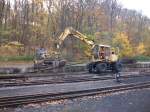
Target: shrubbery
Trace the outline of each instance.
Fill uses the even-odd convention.
[[[5,56],[0,56],[0,61],[32,61],[34,58],[34,56],[7,56],[3,57]]]
[[[139,55],[140,56],[135,56],[134,59],[136,59],[138,61],[150,61],[150,57],[149,56]]]

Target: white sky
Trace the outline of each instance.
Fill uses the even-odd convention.
[[[150,19],[150,0],[118,0],[122,5],[124,8],[132,9],[142,12],[142,14],[143,14],[149,17]]]

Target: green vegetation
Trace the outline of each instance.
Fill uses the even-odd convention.
[[[149,56],[139,55],[140,56],[135,56],[134,59],[138,60],[136,61],[141,61],[145,62],[146,61],[150,61],[150,57]]]
[[[133,10],[126,9],[120,4],[119,0],[13,0],[16,2],[12,2],[12,0],[0,0],[0,61],[18,61],[22,60],[29,61],[33,59],[33,56],[27,56],[35,53],[36,47],[43,46],[48,49],[52,50],[55,45],[55,41],[58,39],[59,35],[63,32],[66,27],[72,27],[87,36],[89,40],[93,40],[97,44],[109,44],[115,47],[119,47],[121,57],[134,57],[141,60],[145,60],[150,59],[144,56],[140,55],[145,55],[150,56],[150,26],[150,18],[147,17],[140,12]],[[64,43],[64,48],[66,48],[66,51],[61,51],[67,53],[65,54],[69,54],[68,57],[80,59],[78,58],[83,57],[83,53],[90,56],[91,51],[89,51],[88,47],[82,43],[77,40],[71,39]],[[12,46],[6,44],[13,41],[19,42],[24,45],[22,48],[18,47]],[[16,56],[18,55],[28,55],[26,56]]]
[[[9,56],[3,57],[5,56],[0,56],[0,60],[1,62],[10,61],[32,61],[34,58],[34,56]]]

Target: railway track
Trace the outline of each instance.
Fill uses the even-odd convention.
[[[150,88],[150,82],[149,80],[150,76],[150,72],[145,72],[145,69],[140,70],[136,70],[135,68],[135,71],[139,71],[139,74],[131,74],[130,70],[129,69],[128,74],[130,75],[125,75],[123,74],[128,72],[123,72],[120,78],[121,79],[128,80],[132,79],[137,78],[138,81],[133,83],[133,82],[128,84],[128,83],[122,85],[118,84],[116,86],[100,87],[95,89],[91,89],[76,91],[75,90],[70,92],[60,92],[46,93],[42,94],[24,95],[22,94],[21,96],[9,97],[4,97],[0,96],[0,108],[14,106],[22,105],[26,104],[43,102],[47,101],[58,100],[74,98],[86,96],[96,95],[99,94],[99,95],[104,94],[122,91],[129,90],[137,89]],[[101,76],[93,74],[89,74],[86,72],[79,72],[77,73],[52,73],[42,74],[44,73],[38,74],[31,73],[25,74],[13,75],[13,74],[5,76],[0,76],[0,88],[11,87],[9,88],[13,87],[14,88],[19,86],[19,88],[22,86],[27,86],[25,87],[40,85],[43,87],[44,84],[51,84],[72,83],[88,82],[97,81],[101,81],[114,80],[115,78],[114,76],[106,74]],[[147,78],[149,79],[147,81],[143,81],[146,79],[142,79],[142,77]],[[134,71],[133,69],[131,70]],[[140,78],[140,82],[139,80]],[[20,81],[21,79],[21,83]]]
[[[6,79],[11,78],[17,78],[32,77],[38,77],[43,76],[43,72],[33,73],[35,72],[28,72],[30,73],[26,72],[28,73],[24,73],[10,74],[6,74],[0,75],[0,81],[1,79],[5,79],[8,78]],[[145,67],[141,68],[133,67],[124,67],[123,72],[132,72],[130,71],[135,72],[135,71],[138,72],[136,71],[141,72],[146,72],[146,71],[150,72],[150,68],[148,67],[143,68]],[[49,72],[44,73],[44,76],[47,76],[52,75],[50,76],[58,75],[71,74],[75,74],[78,75],[75,73],[79,73],[78,72],[66,72],[62,71],[58,72],[60,71],[55,72],[51,71],[47,71]],[[85,71],[79,71],[80,74],[81,73],[88,73]]]
[[[101,88],[95,89],[91,89],[80,91],[75,91],[67,92],[61,93],[63,92],[55,93],[38,94],[34,95],[20,96],[10,97],[0,98],[0,108],[16,106],[21,105],[33,103],[36,103],[48,101],[58,100],[74,98],[86,96],[96,95],[100,95],[110,93],[118,92],[128,90],[141,89],[146,88],[150,88],[150,81],[145,82],[131,83],[130,84],[120,85],[119,84],[116,86]]]
[[[19,86],[26,86],[35,85],[50,84],[68,83],[80,82],[91,81],[107,80],[111,80],[116,78],[115,77],[109,74],[110,75],[104,76],[106,75],[101,76],[97,76],[94,74],[88,74],[80,77],[76,77],[72,76],[70,77],[66,77],[60,76],[62,77],[56,77],[52,78],[51,76],[46,76],[48,77],[43,76],[44,79],[39,79],[43,77],[41,77],[38,79],[33,79],[31,80],[29,79],[25,81],[18,82],[15,80],[4,82],[6,81],[0,82],[0,87],[4,87]],[[120,78],[121,79],[126,79],[140,77],[150,77],[150,73],[142,73],[138,74],[135,74],[137,75],[133,74],[125,75],[122,74]],[[50,77],[50,79],[47,78]],[[85,74],[87,73],[82,73]],[[96,76],[93,76],[94,75]]]
[[[0,76],[0,80],[4,80],[15,79],[22,79],[26,78],[39,77],[45,77],[56,76],[60,76],[69,75],[69,77],[71,73],[71,75],[76,75],[87,74],[87,72],[82,72],[68,73],[63,72],[65,73],[56,72],[56,73],[51,72],[49,73],[30,73],[16,74],[1,75]]]

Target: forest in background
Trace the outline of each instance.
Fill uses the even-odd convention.
[[[146,56],[150,56],[150,19],[141,13],[136,11],[123,8],[117,0],[0,0],[0,56],[32,55],[34,54],[35,49],[41,45],[44,45],[50,52],[54,45],[53,41],[56,40],[66,27],[70,27],[70,26],[84,34],[88,37],[93,40],[97,43],[105,44],[109,44],[120,48],[121,56],[126,57],[143,55]],[[63,53],[67,54],[67,56],[72,57],[82,58],[84,54],[82,53],[88,48],[83,43],[76,39],[70,38],[65,41],[63,46],[64,48]],[[21,51],[16,48],[5,45],[7,43],[13,41],[17,41],[25,45]]]

